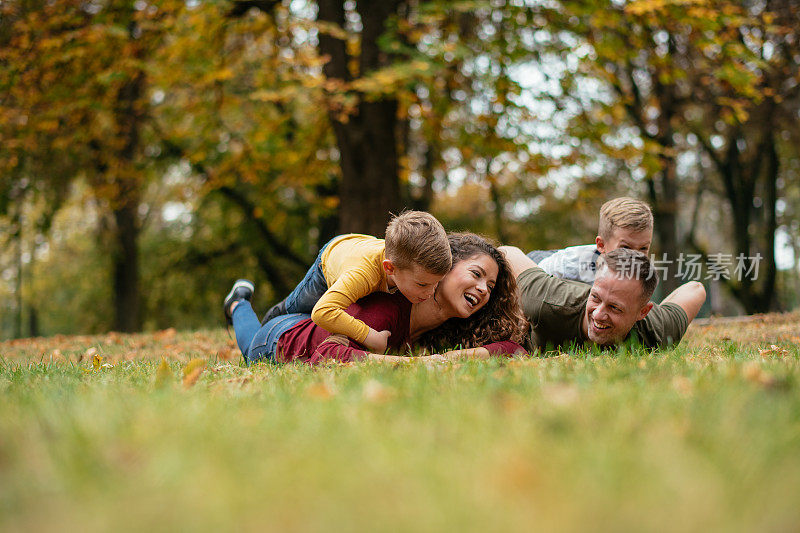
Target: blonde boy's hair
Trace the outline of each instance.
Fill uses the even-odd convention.
[[[406,211],[392,218],[387,227],[385,238],[385,256],[394,263],[395,267],[403,269],[411,268],[412,264],[417,264],[429,273],[443,275],[450,271],[452,264],[451,250],[446,232],[440,222],[429,213],[420,211]]]
[[[612,238],[615,228],[622,228],[629,229],[636,232],[653,229],[653,216],[650,207],[644,202],[628,197],[619,197],[606,202],[601,206],[600,213],[598,235],[606,240]]]

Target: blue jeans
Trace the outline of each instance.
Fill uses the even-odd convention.
[[[538,264],[540,262],[544,259],[556,253],[559,250],[535,250],[526,254],[529,258]]]
[[[303,279],[285,299],[285,308],[287,313],[310,313],[317,302],[328,289],[328,285],[323,273],[321,263],[321,258],[323,253],[330,243],[329,240],[321,249],[313,264],[307,272]]]
[[[270,320],[262,326],[249,301],[241,300],[234,309],[232,315],[232,320],[238,347],[242,353],[246,363],[251,364],[263,359],[274,361],[278,342],[282,334],[290,329],[306,318],[310,318],[310,315],[298,313],[278,316]]]

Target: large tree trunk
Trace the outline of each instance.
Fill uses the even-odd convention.
[[[396,213],[400,206],[400,191],[398,173],[398,162],[396,149],[395,128],[397,105],[396,101],[362,103],[359,108],[360,125],[350,124],[351,129],[358,129],[361,142],[356,145],[350,145],[351,151],[346,157],[342,152],[342,162],[347,157],[352,163],[342,166],[342,178],[340,186],[339,232],[344,233],[364,233],[382,236],[391,213]]]
[[[398,102],[393,98],[361,99],[355,113],[343,120],[335,109],[329,113],[340,154],[341,167],[339,233],[357,232],[382,236],[391,213],[398,211],[401,207],[396,134]],[[387,19],[395,12],[400,4],[399,0],[387,0],[379,2],[358,2],[357,7],[362,24],[359,64],[359,74],[363,76],[389,63],[389,57],[378,47],[377,38],[384,32]],[[321,33],[319,46],[321,54],[330,58],[324,69],[327,78],[347,82],[352,79],[348,67],[349,58],[343,41]],[[344,26],[344,9],[342,0],[319,0],[319,20]]]
[[[745,275],[741,280],[731,281],[728,285],[734,295],[744,307],[748,314],[769,312],[774,309],[774,296],[777,273],[774,250],[777,225],[776,205],[777,201],[777,182],[779,171],[779,163],[774,134],[770,131],[766,132],[750,169],[751,175],[740,176],[734,183],[734,194],[729,193],[729,201],[734,209],[735,240],[737,252],[749,258],[760,257],[758,272],[758,279]],[[757,193],[756,182],[763,171],[762,207],[765,217],[759,221],[752,203]],[[754,224],[759,230],[755,241],[751,236],[751,228]],[[737,161],[736,168],[745,168],[741,161]],[[741,184],[737,189],[736,184]]]
[[[114,331],[133,332],[141,330],[140,286],[138,247],[138,239],[140,231],[138,217],[138,202],[129,202],[113,211],[114,219],[116,224],[115,241],[115,248],[112,254],[114,320],[113,327]]]
[[[653,209],[654,223],[654,232],[657,242],[655,253],[660,269],[667,269],[663,272],[660,282],[664,295],[669,294],[683,282],[677,275],[677,264],[679,257],[677,231],[677,192],[676,163],[673,157],[662,157],[663,166],[660,176],[660,191],[657,187],[655,180],[651,180],[649,190],[650,201]],[[661,263],[662,257],[666,257],[667,263]]]
[[[667,259],[666,268],[661,284],[664,296],[669,294],[683,282],[677,275],[677,268],[679,257],[679,248],[677,227],[678,184],[676,154],[674,143],[673,118],[679,113],[675,86],[670,84],[665,85],[656,80],[654,91],[660,104],[660,113],[657,120],[658,130],[657,140],[661,146],[661,154],[660,191],[651,198],[653,204],[655,233],[658,241],[659,261],[664,255]]]
[[[730,207],[733,217],[732,226],[735,249],[734,257],[741,256],[745,258],[745,273],[722,280],[748,314],[767,312],[774,309],[777,272],[774,249],[777,226],[776,204],[778,197],[777,184],[780,168],[775,136],[770,121],[775,109],[770,104],[759,108],[760,118],[764,123],[762,137],[757,146],[745,157],[739,149],[738,144],[747,140],[740,129],[733,130],[727,137],[725,155],[720,155],[710,144],[709,140],[699,137],[706,153],[711,157],[723,182],[724,198]],[[763,220],[757,216],[753,201],[761,193]],[[758,275],[756,279],[746,272],[759,255]],[[708,259],[717,250],[705,250],[695,241],[691,245]],[[759,191],[759,181],[763,186]]]
[[[136,166],[140,148],[140,128],[145,116],[141,103],[145,90],[146,78],[142,70],[132,72],[130,79],[120,89],[114,110],[118,136],[112,143],[117,161],[105,170],[111,174],[107,177],[115,190],[111,203],[115,224],[115,248],[112,253],[113,294],[115,314],[113,328],[118,331],[133,332],[141,330],[142,322],[140,303],[140,275],[138,249],[138,241],[141,229],[138,210],[141,202],[142,179]],[[137,32],[136,23],[130,23],[128,28],[131,41],[135,41]],[[135,55],[141,60],[141,48]]]

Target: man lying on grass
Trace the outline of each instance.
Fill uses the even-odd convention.
[[[587,341],[602,346],[612,346],[631,339],[651,348],[665,347],[679,342],[705,300],[706,294],[703,285],[698,282],[689,282],[677,288],[659,305],[649,302],[658,282],[658,276],[649,258],[639,251],[621,248],[606,253],[598,260],[596,278],[591,286],[579,282],[563,280],[547,274],[518,248],[509,246],[500,246],[517,280],[523,312],[531,324],[529,349],[543,351],[581,346]]]

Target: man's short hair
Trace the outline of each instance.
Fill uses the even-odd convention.
[[[413,264],[417,264],[431,274],[445,275],[450,271],[452,264],[451,250],[446,232],[440,222],[433,216],[426,212],[408,210],[392,218],[386,228],[385,241],[385,257],[393,262],[396,268],[409,269]]]
[[[613,233],[616,228],[625,228],[636,232],[653,229],[653,216],[650,208],[645,202],[628,197],[619,197],[606,202],[601,206],[599,220],[598,235],[603,239],[607,240],[613,237]]]
[[[642,297],[643,303],[648,302],[654,291],[659,281],[658,274],[653,264],[647,255],[639,251],[623,248],[619,248],[601,255],[597,262],[597,272],[600,273],[601,269],[605,267],[616,276],[625,279],[636,279],[640,281],[643,293]]]

